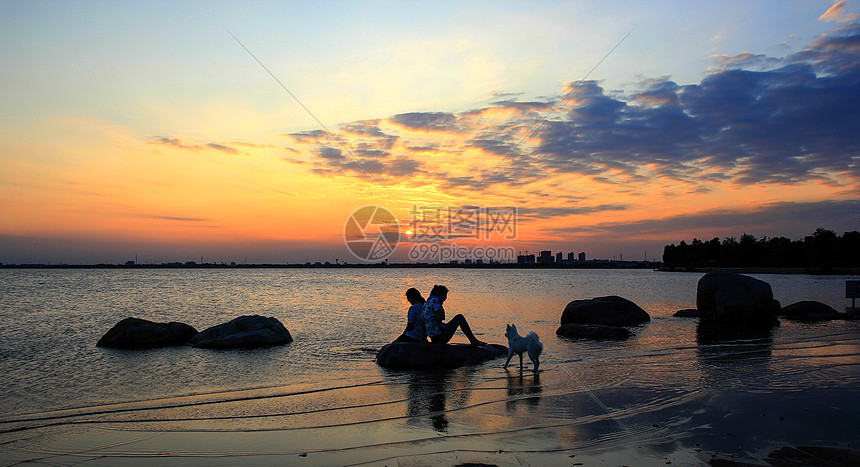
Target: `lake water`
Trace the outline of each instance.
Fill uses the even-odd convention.
[[[31,459],[48,464],[281,465],[453,465],[469,462],[503,465],[637,464],[702,464],[714,457],[760,462],[771,451],[785,445],[857,446],[860,387],[860,322],[797,323],[784,320],[767,335],[715,339],[697,334],[697,320],[671,317],[678,309],[695,307],[695,289],[701,274],[622,270],[517,270],[447,269],[254,269],[0,270],[0,461],[4,466]],[[516,323],[521,333],[536,331],[545,345],[541,373],[501,368],[504,359],[444,373],[387,371],[374,364],[375,352],[402,332],[407,306],[403,291],[415,286],[426,295],[434,283],[448,286],[447,314],[464,313],[480,340],[506,345],[505,323]],[[94,343],[118,321],[130,315],[155,321],[182,321],[201,329],[247,314],[274,316],[286,325],[296,342],[268,349],[221,351],[180,347],[135,351],[97,348]],[[571,300],[616,294],[635,301],[651,315],[653,321],[633,329],[636,336],[622,342],[574,341],[555,336],[563,307]],[[817,300],[843,311],[846,276],[753,275],[770,283],[783,306],[801,300]],[[467,342],[459,332],[454,342]]]

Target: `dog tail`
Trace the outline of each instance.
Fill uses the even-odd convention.
[[[531,338],[538,342],[540,342],[539,338],[536,332],[533,331],[528,333],[527,337]]]

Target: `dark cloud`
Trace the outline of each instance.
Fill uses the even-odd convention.
[[[317,149],[317,156],[322,159],[330,161],[339,161],[347,158],[343,155],[343,151],[339,148],[325,147],[321,147]]]
[[[541,167],[553,172],[591,175],[617,169],[634,176],[645,164],[666,176],[686,181],[694,180],[706,170],[720,170],[736,184],[771,183],[789,184],[825,179],[834,174],[860,175],[854,156],[860,154],[860,120],[856,116],[860,98],[860,27],[853,25],[818,39],[801,52],[780,60],[747,54],[721,58],[721,68],[709,74],[698,85],[680,86],[665,77],[646,81],[642,90],[625,97],[610,96],[595,82],[582,83],[571,96],[567,119],[545,122],[538,131],[540,142],[536,150]],[[765,68],[779,63],[779,68],[754,71],[737,66]]]
[[[314,161],[312,171],[317,174],[329,176],[346,174],[363,178],[371,178],[379,176],[386,176],[396,178],[404,178],[413,177],[421,173],[426,173],[423,162],[403,156],[381,160],[377,159],[357,158],[350,159],[342,156],[339,150],[331,148],[322,148],[328,150],[327,153],[341,155],[341,157],[332,157]]]
[[[438,132],[457,131],[457,118],[454,114],[442,112],[415,112],[399,114],[391,117],[390,121],[397,124],[410,129],[431,132],[435,131]]]

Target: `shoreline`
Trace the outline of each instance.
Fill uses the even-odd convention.
[[[860,275],[860,267],[691,267],[677,268],[662,266],[658,263],[648,262],[626,262],[603,260],[596,260],[578,264],[547,265],[539,264],[496,263],[486,264],[413,263],[339,264],[279,264],[275,263],[245,264],[206,263],[200,264],[171,263],[126,265],[120,264],[0,264],[0,269],[114,269],[129,270],[140,269],[381,269],[502,269],[525,270],[566,269],[597,270],[627,270],[631,269],[640,270],[650,269],[656,272],[706,273],[716,270],[724,270],[744,274],[826,275]]]
[[[333,264],[266,263],[256,264],[235,264],[213,263],[194,264],[178,263],[143,264],[126,265],[120,264],[0,264],[0,270],[5,269],[280,269],[284,268],[299,269],[340,269],[409,268],[472,269],[653,269],[661,263],[647,262],[626,262],[602,260],[595,260],[577,264],[548,265],[536,264],[498,263],[476,263],[466,264],[436,263],[413,263]]]

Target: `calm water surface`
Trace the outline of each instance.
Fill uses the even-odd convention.
[[[6,465],[29,459],[54,464],[90,463],[110,465],[133,463],[253,465],[290,464],[448,464],[480,462],[502,465],[558,465],[582,460],[610,464],[703,463],[718,454],[757,462],[772,449],[783,445],[848,445],[860,441],[855,421],[860,414],[860,322],[806,324],[784,321],[769,334],[740,337],[699,335],[696,320],[671,317],[678,309],[694,307],[698,274],[610,270],[331,269],[173,270],[0,270],[0,460]],[[449,286],[448,314],[464,313],[481,340],[505,344],[505,323],[539,334],[546,348],[540,373],[501,370],[503,359],[446,373],[390,372],[374,364],[375,351],[398,335],[405,324],[405,289],[415,286],[425,293],[436,283]],[[287,326],[296,342],[270,349],[218,351],[181,347],[136,351],[95,348],[97,339],[123,317],[186,322],[200,330],[245,314],[273,315]],[[619,294],[636,302],[653,317],[650,323],[634,328],[635,337],[622,342],[572,341],[555,336],[562,310],[569,300]],[[846,306],[843,276],[755,275],[771,284],[776,298],[784,304],[816,299],[840,310]]]

